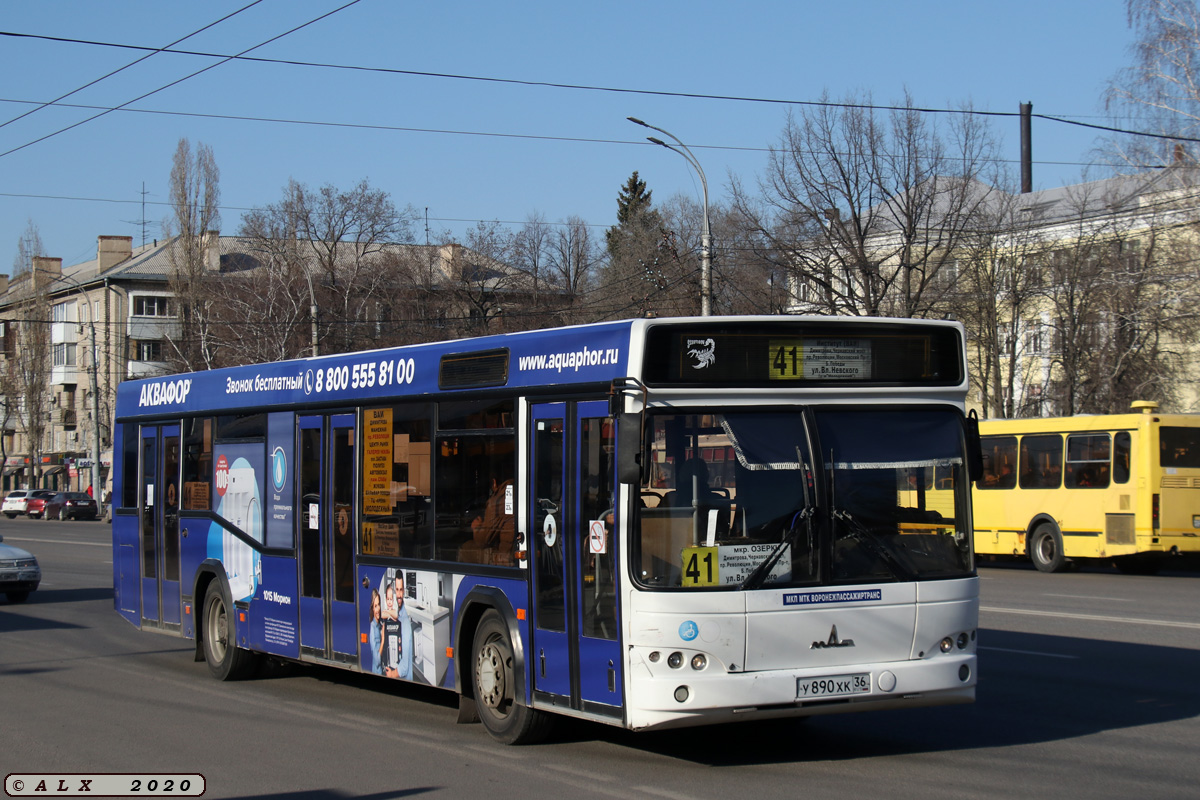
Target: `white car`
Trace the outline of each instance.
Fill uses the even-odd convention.
[[[41,577],[41,570],[35,557],[27,551],[13,546],[3,544],[3,537],[0,535],[0,591],[6,594],[9,601],[15,603],[24,602],[32,591],[37,590]]]
[[[15,490],[6,495],[0,508],[0,512],[12,519],[19,515],[25,515],[27,510],[27,503],[31,492],[26,490]]]

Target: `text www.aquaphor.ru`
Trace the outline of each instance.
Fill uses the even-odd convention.
[[[518,358],[518,371],[554,370],[561,373],[564,369],[578,371],[581,367],[615,365],[619,360],[619,348],[591,349],[586,347],[572,352],[523,356]]]

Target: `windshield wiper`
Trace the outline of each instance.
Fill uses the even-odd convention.
[[[790,528],[780,542],[774,549],[738,586],[739,591],[751,590],[759,587],[770,573],[787,547],[793,544],[802,527],[810,533],[811,544],[811,521],[816,509],[807,506],[794,515]],[[803,521],[803,526],[796,522]]]
[[[918,577],[908,568],[902,564],[890,550],[878,541],[876,537],[867,530],[863,524],[856,519],[846,510],[834,508],[832,515],[835,519],[842,521],[849,537],[860,543],[882,560],[893,577],[901,581],[912,581]]]
[[[738,586],[739,592],[758,588],[765,580],[786,548],[793,545],[801,526],[796,523],[801,520],[808,535],[809,573],[813,572],[811,560],[813,556],[814,541],[812,519],[815,514],[815,509],[810,492],[811,470],[797,448],[797,455],[802,467],[801,485],[804,507],[794,515],[787,532],[779,543],[764,561],[760,563]]]

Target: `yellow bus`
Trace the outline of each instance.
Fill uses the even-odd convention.
[[[973,491],[975,546],[980,555],[1028,557],[1041,572],[1060,572],[1072,560],[1092,559],[1110,561],[1124,572],[1155,573],[1167,556],[1200,553],[1200,415],[1159,414],[1153,401],[1135,401],[1131,413],[1038,419],[984,420],[980,425],[984,470]]]

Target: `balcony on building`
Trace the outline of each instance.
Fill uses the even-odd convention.
[[[178,334],[179,324],[175,311],[175,302],[169,295],[157,294],[133,294],[130,299],[129,333],[131,350],[127,368],[127,378],[149,377],[166,373],[169,368],[164,356],[167,339]]]

